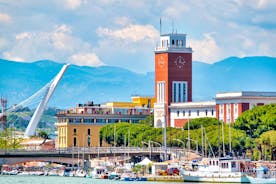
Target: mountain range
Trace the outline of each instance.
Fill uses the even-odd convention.
[[[112,101],[130,101],[132,95],[139,95],[154,96],[154,72],[149,72],[145,74],[135,73],[126,69],[112,66],[90,67],[84,66],[70,65],[61,80],[49,103],[49,106],[54,106],[58,108],[66,108],[73,107],[77,104],[92,101],[95,103],[102,103]],[[231,57],[217,62],[213,64],[209,64],[193,61],[193,100],[197,101],[212,100],[217,92],[250,91],[276,91],[276,58],[260,56],[254,57],[243,57],[245,58]],[[17,62],[0,59],[0,95],[8,99],[9,106],[21,102],[41,88],[51,80],[60,70],[63,64],[56,62],[47,60],[43,60],[30,63]]]

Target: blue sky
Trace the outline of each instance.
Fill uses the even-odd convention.
[[[193,60],[209,63],[213,63],[230,56],[250,56],[263,55],[276,57],[276,1],[272,0],[181,0],[94,0],[49,0],[45,1],[31,0],[0,0],[0,58],[12,60],[29,62],[44,59],[48,59],[63,63],[67,62],[79,65],[94,66],[108,65],[122,67],[136,72],[143,73],[154,70],[154,49],[159,37],[159,21],[162,17],[162,33],[168,33],[174,31],[187,34],[187,45],[194,49]]]

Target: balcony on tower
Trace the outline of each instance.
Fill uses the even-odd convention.
[[[186,47],[186,34],[169,33],[171,34],[166,34],[160,35],[160,40],[155,49],[155,52],[169,52],[192,53],[192,48],[188,47]]]

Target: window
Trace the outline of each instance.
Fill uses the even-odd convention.
[[[88,129],[88,135],[90,135],[90,129]]]
[[[90,136],[88,136],[87,140],[87,144],[89,148],[91,143],[90,140]],[[90,130],[90,129],[89,128],[89,130]]]
[[[183,111],[183,116],[185,116],[185,111]]]
[[[206,117],[208,114],[208,110],[205,110]]]
[[[175,43],[173,39],[172,41],[172,45],[176,44]]]
[[[176,102],[176,83],[174,83],[173,86],[173,102]]]
[[[220,112],[222,115],[224,110],[223,109],[223,105],[220,105]]]
[[[73,134],[76,135],[77,131],[76,127],[75,129],[74,127]]]
[[[179,117],[179,111],[177,111],[177,117]]]
[[[234,104],[234,114],[238,114],[238,104]]]
[[[157,103],[163,103],[165,100],[165,82],[163,81],[161,81],[157,83]]]
[[[186,102],[187,100],[187,82],[185,81],[173,81],[172,84],[172,102]]]
[[[76,146],[77,146],[77,139],[78,138],[74,137],[73,145]]]
[[[213,108],[211,112],[212,116],[214,115],[214,111]]]
[[[197,116],[199,116],[199,110],[197,110]]]
[[[189,110],[188,115],[189,116],[191,116],[191,110]]]

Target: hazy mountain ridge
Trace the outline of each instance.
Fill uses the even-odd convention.
[[[79,103],[83,103],[87,101],[93,101],[96,103],[111,101],[129,101],[132,94],[147,95],[154,95],[154,72],[150,72],[146,74],[138,74],[122,68],[109,66],[93,67],[71,65],[65,73],[50,102],[50,106],[55,106],[59,108],[72,107]],[[217,92],[234,91],[276,91],[276,58],[257,56],[255,57],[247,57],[243,58],[231,57],[213,64],[209,64],[193,61],[193,101],[206,100],[211,100]],[[34,93],[50,81],[59,71],[63,64],[47,60],[38,61],[31,63],[25,63],[9,61],[0,59],[0,95],[8,99],[9,105],[20,102]]]

